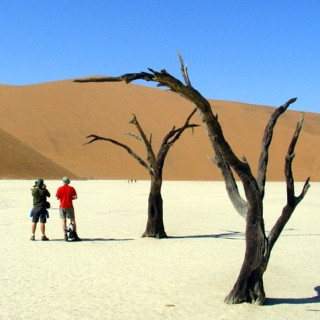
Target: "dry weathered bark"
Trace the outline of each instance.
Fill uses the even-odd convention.
[[[181,69],[186,85],[163,70],[159,72],[149,69],[150,72],[132,73],[116,77],[87,79],[83,81],[101,81],[106,82],[123,81],[129,83],[137,79],[156,82],[160,86],[164,86],[177,93],[194,104],[199,113],[202,122],[206,130],[215,154],[214,162],[218,165],[225,181],[228,194],[236,210],[246,218],[246,248],[244,260],[237,280],[232,290],[224,301],[231,304],[246,302],[255,303],[260,305],[264,303],[265,297],[263,282],[263,275],[267,267],[272,249],[281,232],[298,204],[304,197],[309,187],[309,178],[307,179],[300,196],[296,197],[294,193],[294,182],[291,165],[293,160],[294,150],[303,122],[303,116],[299,121],[286,157],[285,168],[285,174],[287,186],[287,203],[283,210],[282,214],[268,236],[265,231],[263,215],[263,203],[269,148],[272,138],[274,127],[278,118],[296,99],[291,99],[285,104],[277,109],[271,117],[266,127],[261,148],[261,154],[258,167],[258,177],[255,178],[246,159],[240,160],[234,153],[225,138],[217,116],[213,114],[210,104],[199,92],[192,87],[186,69],[180,55]],[[237,175],[243,184],[246,200],[242,199],[238,191],[237,185],[233,175],[233,170]],[[82,83],[83,80],[76,80]]]
[[[306,181],[301,194],[297,198],[294,194],[294,181],[292,173],[292,163],[295,145],[298,139],[302,127],[303,119],[303,115],[298,124],[287,153],[285,164],[285,173],[287,189],[287,203],[283,209],[282,214],[267,237],[263,225],[263,217],[262,210],[260,214],[248,212],[246,236],[246,255],[238,278],[232,290],[225,300],[228,303],[236,303],[247,302],[263,304],[265,299],[265,294],[263,284],[263,275],[267,268],[273,246],[280,235],[287,222],[288,222],[295,208],[303,198],[309,187],[309,177]],[[258,226],[254,226],[255,221],[252,216],[253,214],[260,217]],[[261,203],[264,195],[264,187],[260,189]],[[268,125],[266,131],[268,131],[272,128]],[[264,166],[261,172],[265,170]]]
[[[194,124],[190,124],[190,120],[196,111],[195,109],[187,118],[183,126],[177,129],[174,126],[171,131],[165,136],[162,142],[157,155],[156,156],[153,150],[151,140],[147,138],[135,115],[133,115],[133,119],[129,123],[134,124],[140,135],[138,136],[131,134],[130,135],[140,140],[142,140],[146,148],[147,154],[147,160],[145,161],[128,146],[115,140],[92,134],[86,137],[91,139],[87,144],[100,140],[107,141],[119,146],[123,148],[144,167],[148,170],[151,180],[151,184],[148,201],[148,218],[145,232],[143,233],[143,237],[150,237],[163,238],[167,237],[164,226],[163,219],[163,201],[161,193],[162,177],[163,168],[167,154],[170,148],[180,137],[183,132],[188,128],[194,128],[199,125]]]

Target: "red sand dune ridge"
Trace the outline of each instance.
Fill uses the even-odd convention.
[[[146,155],[143,144],[125,133],[130,132],[136,133],[134,125],[128,123],[134,113],[148,136],[152,134],[153,145],[156,153],[164,136],[173,126],[180,127],[193,108],[191,104],[176,94],[166,91],[134,84],[116,83],[75,83],[71,80],[60,81],[23,86],[0,85],[1,158],[0,163],[0,178],[59,179],[66,174],[73,178],[84,179],[149,179],[148,172],[123,149],[110,143],[99,141],[93,144],[85,145],[87,135],[96,134],[115,139],[128,145],[145,159]],[[226,138],[236,154],[240,157],[245,156],[255,174],[260,151],[260,146],[264,128],[274,108],[265,106],[226,101],[210,100],[214,113],[218,114]],[[170,150],[165,164],[163,176],[164,180],[222,180],[220,172],[209,159],[213,154],[205,129],[201,126],[193,131],[186,131]],[[306,113],[304,125],[297,145],[293,168],[295,181],[303,181],[310,175],[312,181],[320,181],[319,145],[320,141],[320,113]],[[277,123],[271,148],[267,178],[271,181],[282,181],[285,155],[297,122],[300,117],[300,112],[288,110]],[[193,118],[193,123],[202,124],[197,113]]]

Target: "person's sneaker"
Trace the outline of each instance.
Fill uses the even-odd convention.
[[[48,238],[47,238],[44,234],[41,238],[41,241],[47,241],[50,239]]]
[[[77,236],[76,236],[74,241],[82,241],[82,239]]]
[[[68,241],[68,237],[67,233],[64,237],[64,240],[67,241]]]
[[[30,238],[30,240],[34,241],[35,239],[35,235],[32,235]]]

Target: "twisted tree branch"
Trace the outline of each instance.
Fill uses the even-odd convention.
[[[260,157],[258,165],[258,175],[257,179],[258,185],[260,189],[262,198],[264,197],[264,194],[266,178],[267,167],[269,155],[269,149],[272,139],[273,135],[273,131],[277,121],[281,114],[282,114],[286,111],[290,104],[294,103],[298,98],[293,98],[288,100],[285,104],[276,109],[271,116],[269,122],[267,123],[261,145],[261,150]]]
[[[303,189],[301,193],[298,197],[295,196],[294,185],[294,180],[292,170],[292,164],[294,157],[294,150],[299,137],[302,126],[304,119],[304,114],[302,114],[300,119],[298,123],[290,144],[288,150],[285,161],[285,172],[287,191],[287,203],[283,209],[281,215],[270,232],[268,237],[270,249],[270,251],[279,237],[284,228],[286,224],[289,220],[296,207],[306,194],[310,186],[309,182],[311,177],[308,177],[304,185]]]
[[[94,142],[99,140],[106,141],[110,142],[123,148],[144,167],[148,170],[151,175],[153,171],[151,167],[138,155],[134,152],[131,148],[124,144],[112,139],[99,136],[94,134],[91,134],[86,137],[86,138],[90,138],[92,139],[84,144],[84,145],[93,143]]]

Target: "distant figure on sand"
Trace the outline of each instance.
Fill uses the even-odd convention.
[[[45,232],[45,226],[47,219],[47,212],[46,205],[47,197],[50,197],[50,194],[45,185],[43,179],[38,179],[32,189],[31,188],[33,200],[32,219],[32,223],[31,230],[32,234],[30,240],[35,240],[35,233],[37,225],[40,219],[40,228],[42,235],[41,240],[43,241],[47,241],[49,240],[46,235]]]
[[[69,185],[70,183],[70,179],[66,176],[62,178],[63,186],[59,187],[56,194],[57,199],[60,200],[60,206],[59,210],[60,214],[60,218],[62,219],[62,227],[64,234],[64,238],[67,242],[68,240],[67,229],[67,218],[69,218],[73,226],[73,231],[75,232],[76,236],[75,241],[79,241],[81,240],[77,235],[77,228],[75,218],[75,214],[73,204],[73,200],[77,199],[77,195],[76,191],[73,187]]]

